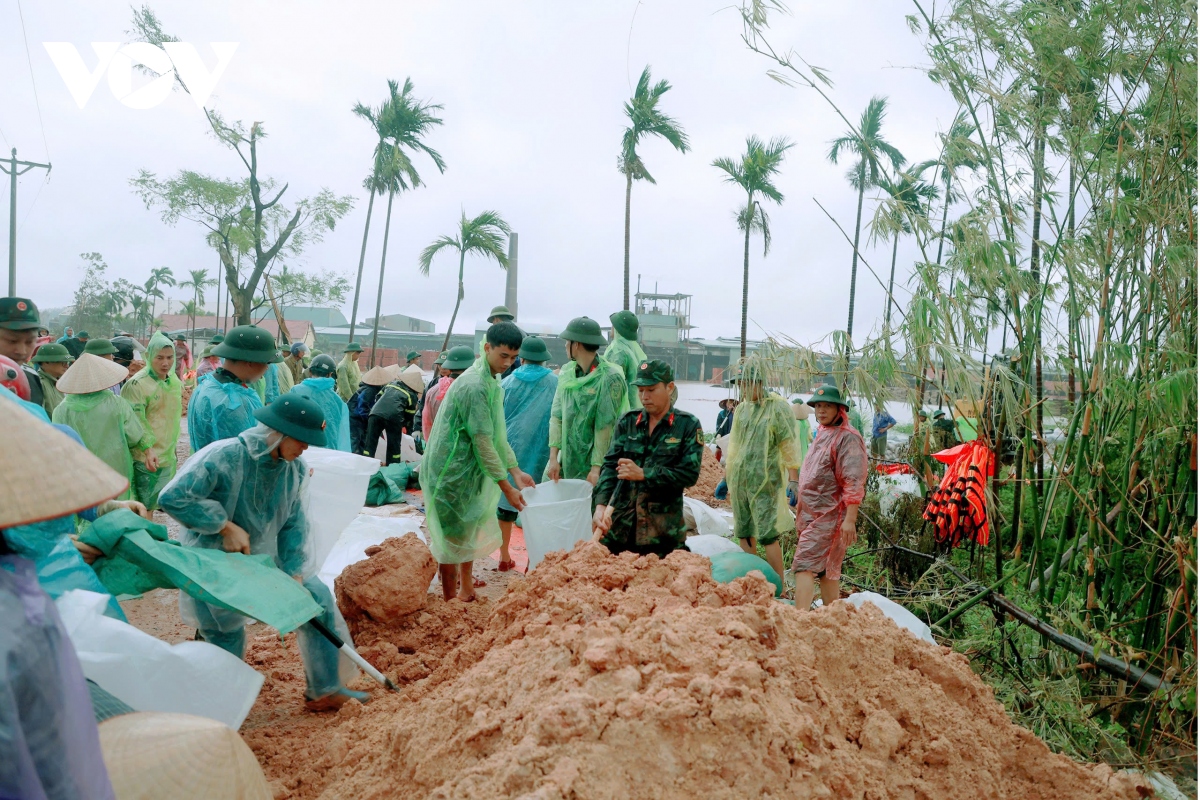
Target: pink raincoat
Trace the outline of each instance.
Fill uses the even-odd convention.
[[[454,380],[452,377],[446,376],[439,379],[438,383],[431,391],[423,407],[421,424],[424,441],[428,442],[438,410],[446,394]]]
[[[868,465],[866,446],[860,433],[847,423],[842,414],[843,424],[836,426],[820,426],[816,439],[810,447],[799,475],[799,497],[796,520],[798,538],[792,570],[803,572],[825,573],[824,577],[834,580],[840,579],[842,562],[847,548],[840,531],[847,506],[861,504],[864,497]]]

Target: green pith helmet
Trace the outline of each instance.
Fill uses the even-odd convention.
[[[100,356],[115,354],[119,351],[108,339],[92,339],[87,342],[83,352],[89,353]]]
[[[437,366],[443,366],[446,359],[447,359],[449,351],[440,351],[440,353],[433,363]]]
[[[421,354],[417,351],[413,350],[406,353],[406,362],[410,362],[414,359],[419,359]]]
[[[493,308],[489,314],[487,319],[490,321],[495,318],[499,317],[503,320],[510,321],[514,321],[514,316],[505,305],[500,305]]]
[[[322,354],[313,359],[309,366],[309,370],[312,375],[316,377],[328,377],[334,375],[337,369],[337,365],[331,356]]]
[[[848,401],[843,398],[839,389],[835,386],[826,384],[818,388],[807,402],[808,405],[813,406],[819,402],[825,402],[837,404],[849,409],[850,405]]]
[[[633,312],[626,310],[622,310],[610,315],[610,319],[616,332],[625,339],[636,340],[639,327],[639,322],[637,317]]]
[[[933,414],[933,418],[936,420],[946,417],[946,412],[942,410],[938,410]]]
[[[74,335],[76,339],[81,341],[85,341],[90,338],[90,334],[86,331],[81,331]]]
[[[464,370],[470,368],[475,360],[475,353],[470,347],[464,346],[457,346],[450,349],[442,366],[448,370]]]
[[[666,384],[674,381],[674,374],[671,366],[660,360],[650,360],[642,362],[639,366],[635,377],[631,383],[636,386],[651,386],[661,383]]]
[[[254,415],[261,423],[287,436],[310,445],[324,447],[327,441],[325,433],[326,423],[323,411],[316,403],[298,394],[288,393],[279,397],[269,405],[255,410]]]
[[[523,339],[519,352],[519,356],[523,361],[541,363],[549,360],[549,356],[547,348],[543,340],[536,336],[528,336]]]
[[[917,413],[918,418],[924,420],[928,419],[928,413],[924,410],[919,410]]]
[[[350,342],[343,350],[344,353],[357,352],[359,353],[364,352],[362,346],[356,342]]]
[[[282,361],[277,349],[274,337],[264,329],[253,325],[243,325],[231,329],[223,342],[213,347],[212,354],[223,358],[246,362],[272,364]]]
[[[187,339],[186,335],[182,334],[178,334],[174,337],[174,341],[178,342],[182,342],[186,343]]]
[[[31,360],[34,363],[59,362],[69,362],[73,360],[69,352],[64,345],[56,343],[47,343],[38,348],[37,352]]]
[[[0,298],[0,328],[12,330],[35,330],[41,327],[39,312],[33,301],[26,298],[12,297]]]
[[[222,334],[218,333],[211,338],[209,342],[210,345],[216,345],[220,344],[224,341],[224,337]]]
[[[572,319],[565,330],[560,335],[561,339],[589,345],[602,346],[608,343],[607,339],[602,335],[599,323],[585,316]]]

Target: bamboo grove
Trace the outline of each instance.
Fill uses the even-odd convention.
[[[837,330],[820,346],[774,341],[769,352],[779,386],[800,390],[828,375],[868,403],[904,396],[916,408],[965,401],[982,409],[980,433],[1002,464],[989,484],[990,552],[972,558],[973,579],[1019,598],[1043,620],[1107,653],[1165,678],[1172,688],[1152,692],[1090,672],[1086,656],[1068,664],[1042,637],[1009,638],[1008,657],[1049,677],[1071,674],[1082,695],[1128,704],[1120,721],[1141,753],[1164,741],[1194,745],[1196,654],[1197,109],[1195,4],[1183,0],[1020,2],[957,0],[945,6],[915,0],[908,22],[925,44],[927,76],[956,100],[960,112],[928,160],[879,182],[872,231],[880,241],[911,235],[919,251],[906,288],[889,295],[890,318],[858,342]],[[830,77],[773,41],[769,21],[782,5],[758,1],[742,8],[743,39],[780,82],[818,92],[847,124]],[[1005,659],[1004,616],[998,613],[989,659]],[[888,190],[922,180],[923,193]],[[863,262],[883,285],[888,270]],[[913,545],[918,531],[898,530]]]

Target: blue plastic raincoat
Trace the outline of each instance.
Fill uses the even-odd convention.
[[[190,398],[188,406],[188,427],[191,446],[193,453],[218,440],[233,438],[258,424],[253,412],[264,404],[255,390],[238,382],[222,383],[211,374],[202,379]]]
[[[550,369],[537,364],[524,364],[503,380],[505,421],[508,441],[514,452],[521,470],[532,476],[542,476],[549,458],[549,429],[552,406],[558,380]],[[499,507],[509,511],[515,511],[502,495]]]
[[[351,443],[349,427],[349,408],[336,392],[336,378],[324,377],[306,378],[291,391],[311,400],[321,408],[325,415],[327,448],[351,453]]]

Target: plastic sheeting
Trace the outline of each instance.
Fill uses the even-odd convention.
[[[321,448],[310,448],[302,458],[312,473],[304,488],[304,503],[308,517],[309,556],[304,569],[305,575],[316,575],[343,531],[358,515],[366,501],[367,489],[372,476],[380,469],[376,460],[359,455]]]
[[[694,523],[694,527],[689,526],[689,530],[695,529],[699,535],[713,535],[726,538],[732,537],[732,529],[727,519],[706,504],[696,499],[683,496],[685,524],[690,516]]]
[[[239,659],[218,647],[204,642],[190,641],[170,645],[128,624],[102,616],[104,596],[77,590],[63,595],[57,602],[59,613],[87,677],[136,710],[192,714],[216,720],[236,730],[242,723],[252,707],[264,681],[263,676]]]
[[[769,564],[759,556],[742,551],[739,547],[737,552],[725,552],[710,556],[712,576],[717,583],[729,583],[754,571],[759,571],[774,587],[776,596],[780,596],[784,591],[784,585],[781,578]]]
[[[321,408],[325,416],[326,426],[326,448],[351,453],[351,446],[349,426],[349,410],[347,404],[338,395],[335,390],[335,379],[326,377],[306,378],[297,386],[292,391],[311,400]]]
[[[789,404],[776,394],[768,393],[756,401],[745,400],[737,406],[725,458],[726,480],[735,518],[735,534],[740,538],[754,538],[761,542],[770,543],[792,527],[793,519],[785,492],[787,470],[799,466],[794,420]]]
[[[521,493],[527,504],[520,517],[529,559],[529,570],[534,569],[546,554],[553,551],[572,549],[577,542],[592,538],[591,517],[592,485],[584,480],[563,479],[557,482],[547,482],[523,489]]]
[[[725,537],[711,534],[701,534],[689,537],[685,541],[686,548],[692,552],[710,558],[720,553],[733,552],[742,552],[740,545]]]
[[[326,558],[316,577],[333,592],[335,579],[350,565],[367,558],[365,548],[380,544],[387,538],[400,537],[410,532],[415,533],[423,541],[427,540],[421,529],[421,518],[414,516],[396,518],[378,517],[364,514],[358,516],[341,534]]]
[[[558,382],[552,371],[541,365],[524,364],[503,380],[505,420],[508,440],[523,472],[535,477],[543,475],[549,458],[549,428],[554,396]],[[509,511],[514,510],[502,496],[499,506]]]
[[[146,447],[153,439],[146,432],[129,403],[107,389],[96,392],[66,395],[63,401],[54,411],[54,423],[68,425],[80,435],[88,449],[119,474],[125,476],[133,487],[134,480],[132,449]],[[116,499],[129,499],[132,490],[128,489]]]
[[[865,603],[871,603],[878,608],[899,627],[910,632],[915,636],[931,644],[936,644],[929,627],[911,612],[902,606],[883,596],[872,592],[858,592],[851,595],[845,600],[859,608]]]

